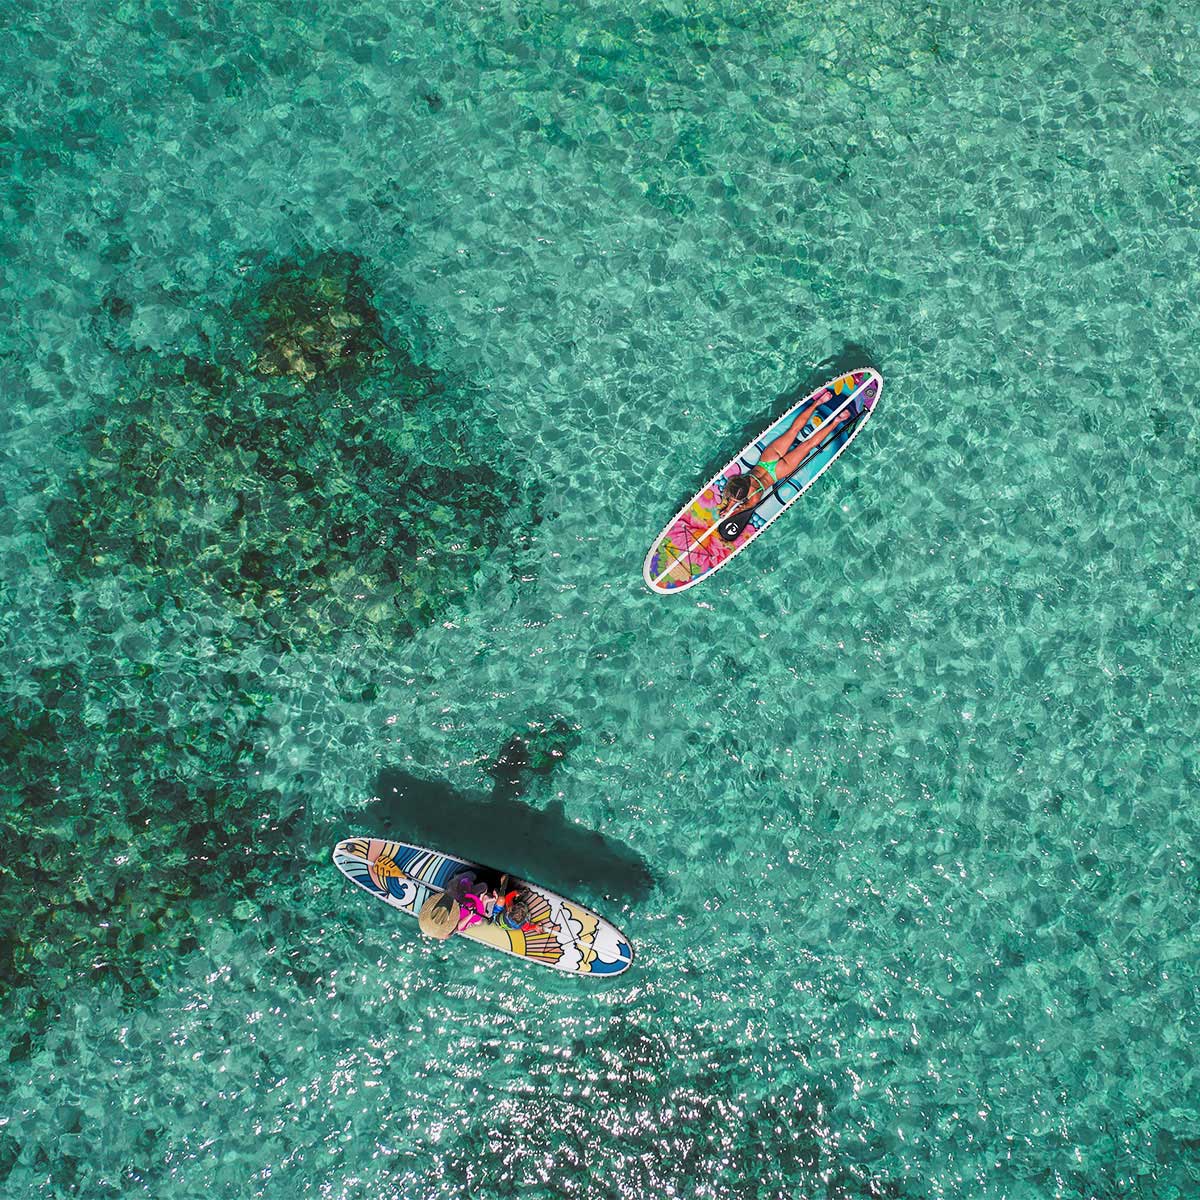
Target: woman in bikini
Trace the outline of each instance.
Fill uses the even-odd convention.
[[[474,924],[490,919],[494,908],[499,904],[501,898],[499,892],[493,892],[483,885],[478,892],[463,892],[462,897],[457,932],[461,933]]]
[[[823,388],[796,417],[787,431],[764,448],[758,461],[750,470],[729,480],[725,487],[719,512],[726,520],[758,505],[778,481],[785,479],[799,467],[815,446],[827,438],[831,427],[825,422],[791,450],[792,443],[819,405],[832,399],[832,393]],[[849,419],[851,414],[845,408],[834,421],[833,428]]]
[[[557,931],[558,926],[551,921],[531,922],[529,904],[518,889],[505,892],[508,876],[504,875],[497,890],[492,891],[485,885],[477,892],[464,892],[457,932],[461,933],[474,924],[489,921],[510,929],[528,933],[532,932]]]

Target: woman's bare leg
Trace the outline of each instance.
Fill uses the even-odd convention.
[[[826,422],[792,450],[781,458],[777,474],[780,479],[786,478],[798,468],[814,447],[824,440],[830,430],[830,426]],[[832,427],[836,428],[850,418],[850,410],[844,410],[835,420]]]
[[[822,389],[813,399],[797,416],[786,433],[772,441],[763,451],[760,457],[769,460],[783,458],[802,427],[808,422],[819,405],[833,397],[827,389]]]

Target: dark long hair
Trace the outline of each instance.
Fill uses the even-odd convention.
[[[748,472],[734,477],[726,483],[723,499],[727,501],[731,500],[741,503],[748,498],[752,485],[755,481],[752,473]]]

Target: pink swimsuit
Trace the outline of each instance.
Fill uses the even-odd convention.
[[[459,931],[464,930],[472,925],[481,921],[488,913],[485,903],[479,895],[471,893],[465,893],[462,908],[467,909],[467,902],[471,903],[472,907],[469,911],[465,911],[459,924]]]

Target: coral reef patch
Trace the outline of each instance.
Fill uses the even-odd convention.
[[[87,456],[70,486],[48,506],[49,539],[68,577],[119,576],[156,604],[202,592],[285,647],[345,632],[388,640],[409,635],[467,594],[483,561],[497,547],[514,542],[531,521],[518,484],[497,461],[498,430],[474,390],[417,362],[402,335],[386,331],[357,257],[331,252],[252,268],[246,292],[231,308],[228,336],[213,336],[209,358],[133,354],[122,390],[79,431]]]
[[[0,717],[0,791],[11,799],[0,808],[0,837],[8,851],[0,868],[0,974],[9,1003],[17,1002],[40,1030],[88,987],[110,992],[122,1003],[142,1002],[157,992],[183,955],[205,938],[214,919],[248,919],[267,880],[266,859],[249,859],[255,836],[284,836],[293,831],[302,807],[252,782],[264,759],[260,740],[254,736],[266,698],[235,689],[191,696],[187,705],[156,698],[151,677],[94,654],[87,664],[69,662],[34,670],[23,694]]]
[[[837,1100],[836,1087],[813,1071],[799,1037],[772,1041],[768,1047],[736,1043],[711,1027],[666,1030],[628,1020],[607,1030],[603,1039],[579,1037],[572,1044],[568,1065],[546,1067],[536,1050],[519,1054],[525,1079],[502,1096],[483,1089],[493,1117],[487,1126],[465,1126],[460,1137],[436,1152],[438,1174],[496,1196],[589,1197],[597,1193],[586,1170],[561,1171],[549,1187],[538,1171],[548,1145],[577,1147],[580,1161],[595,1150],[577,1138],[581,1128],[618,1146],[610,1168],[619,1183],[608,1195],[641,1196],[674,1194],[680,1178],[698,1185],[692,1194],[714,1200],[737,1200],[751,1196],[769,1200],[818,1195],[826,1200],[906,1200],[914,1195],[903,1180],[890,1177],[880,1160],[887,1132],[842,1143],[830,1127],[828,1114]],[[588,1116],[598,1098],[602,1114],[598,1130]],[[586,1072],[586,1086],[574,1081]],[[765,1066],[755,1059],[766,1051]]]
[[[498,431],[476,389],[421,364],[403,334],[385,327],[359,259],[345,252],[245,263],[245,289],[220,322],[208,322],[210,354],[203,358],[131,350],[115,336],[131,305],[111,294],[95,317],[125,367],[122,388],[75,431],[85,453],[76,472],[47,506],[47,542],[65,587],[58,603],[62,652],[22,665],[0,723],[0,836],[11,851],[0,866],[0,976],[10,1005],[43,1032],[68,997],[96,988],[120,1005],[146,1003],[214,929],[239,927],[257,915],[272,842],[287,839],[293,856],[302,801],[262,782],[281,653],[294,649],[329,651],[345,633],[361,643],[391,643],[418,630],[468,594],[485,559],[530,523],[519,484],[500,470]]]

